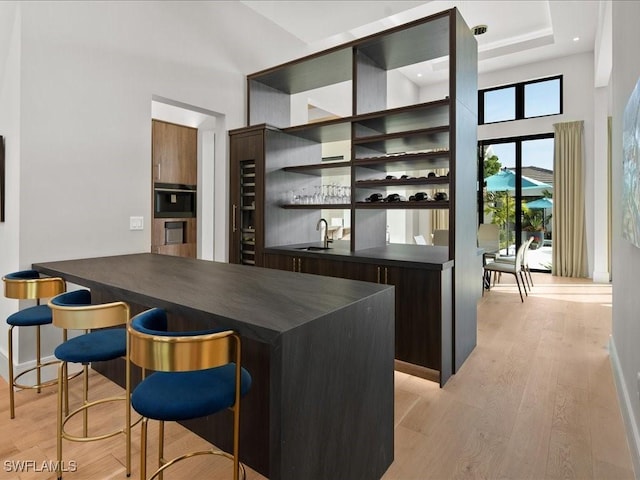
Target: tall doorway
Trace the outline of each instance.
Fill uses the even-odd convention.
[[[493,223],[499,225],[500,235],[500,252],[505,255],[514,255],[518,247],[529,238],[534,237],[527,257],[530,267],[534,271],[550,272],[552,263],[553,234],[552,229],[553,201],[553,168],[554,140],[553,133],[529,136],[482,140],[479,144],[479,182],[483,187],[478,198],[478,210],[480,223]]]

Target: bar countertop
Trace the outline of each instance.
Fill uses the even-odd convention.
[[[36,263],[32,267],[45,274],[62,276],[68,281],[89,288],[93,287],[110,289],[125,301],[161,307],[170,310],[177,305],[191,316],[205,315],[219,317],[227,327],[237,330],[241,335],[266,343],[273,343],[280,335],[363,298],[394,287],[357,281],[303,274],[294,275],[285,271],[147,253]]]
[[[454,261],[450,259],[448,247],[401,244],[389,244],[384,246],[364,249],[356,251],[350,251],[348,241],[339,240],[330,244],[330,248],[325,250],[316,250],[308,251],[304,248],[321,246],[321,242],[269,247],[264,249],[264,253],[285,254],[332,259],[363,263],[395,265],[403,267],[410,267],[431,270],[444,270],[454,267]]]

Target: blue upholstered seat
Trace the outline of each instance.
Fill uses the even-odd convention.
[[[50,309],[47,305],[38,305],[33,307],[28,307],[13,314],[7,318],[7,322],[9,325],[20,326],[30,326],[43,325],[52,323],[52,317]],[[6,280],[34,280],[40,278],[39,272],[32,270],[23,270],[5,275]]]
[[[8,324],[20,327],[25,326],[31,326],[51,324],[52,322],[52,316],[50,308],[46,305],[36,305],[38,306],[28,307],[13,314],[6,318]]]
[[[156,420],[177,421],[203,417],[233,406],[235,401],[235,364],[229,364],[224,366],[211,369],[186,372],[157,372],[150,375],[133,391],[131,401],[133,408],[143,416]],[[245,395],[249,390],[252,379],[246,370],[242,368],[241,379],[241,395]]]
[[[5,274],[5,278],[11,280],[32,280],[40,278],[39,272],[32,270],[21,270],[23,271],[13,272],[6,275]]]
[[[124,328],[94,330],[89,333],[72,338],[61,344],[54,351],[55,357],[66,362],[87,364],[96,361],[107,361],[126,355],[126,332]],[[91,296],[90,291],[82,289],[65,293],[50,300],[53,305],[65,307],[79,307],[91,305]]]
[[[131,404],[136,411],[145,417],[157,420],[174,421],[203,417],[233,406],[235,401],[235,362],[223,366],[202,370],[183,372],[157,372],[150,375],[139,384],[132,393]],[[166,313],[161,309],[152,309],[135,317],[131,324],[136,331],[155,336],[191,336],[204,335],[221,331],[217,329],[183,332],[168,330]],[[241,397],[249,391],[251,384],[251,377],[247,370],[241,368]]]
[[[126,332],[124,328],[117,328],[113,329],[98,330],[76,337],[72,338],[58,346],[54,352],[55,356],[60,360],[73,363],[90,363],[96,361],[105,361],[125,356],[126,354]]]

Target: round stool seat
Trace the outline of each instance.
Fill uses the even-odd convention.
[[[134,409],[142,416],[156,420],[171,421],[177,421],[203,417],[233,406],[235,402],[235,364],[231,363],[223,366],[204,370],[181,372],[157,372],[150,375],[140,384],[135,389],[131,397],[131,403]],[[249,391],[251,383],[251,375],[242,367],[241,372],[241,395],[245,395]]]
[[[32,326],[43,325],[52,323],[52,314],[48,305],[36,305],[38,306],[29,307],[19,311],[7,317],[7,324],[20,327],[25,326]]]
[[[104,361],[114,359],[126,355],[126,331],[122,328],[114,328],[94,331],[87,334],[72,338],[58,346],[54,352],[55,356],[60,360],[73,363],[88,363],[96,361]]]

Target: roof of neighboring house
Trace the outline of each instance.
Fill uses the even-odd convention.
[[[544,168],[533,166],[522,167],[521,175],[553,186],[553,171]]]

